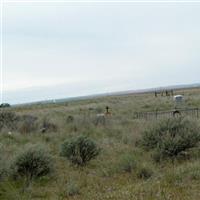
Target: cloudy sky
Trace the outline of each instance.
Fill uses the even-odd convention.
[[[59,98],[117,91],[156,87],[170,85],[195,83],[200,82],[199,76],[200,72],[200,25],[199,21],[200,17],[200,4],[163,3],[96,3],[4,3],[3,8],[3,102],[18,103],[49,99]]]

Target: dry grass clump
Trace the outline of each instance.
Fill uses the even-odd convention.
[[[145,166],[140,166],[142,167],[138,167],[137,170],[137,177],[141,179],[146,179],[150,178],[153,174],[153,170],[149,167]]]
[[[37,116],[29,114],[27,114],[19,115],[14,112],[8,111],[2,111],[4,112],[0,112],[0,131],[5,130],[4,132],[14,131],[17,132],[24,134],[36,132],[57,132],[58,130],[58,126],[45,118],[40,120]]]
[[[14,112],[8,111],[1,111],[0,114],[0,132],[2,129],[15,130],[17,126],[18,117]]]
[[[68,124],[69,123],[72,123],[74,121],[74,117],[72,115],[68,115],[66,120]]]
[[[23,134],[27,133],[36,132],[34,131],[38,130],[38,121],[37,123],[38,118],[34,116],[30,115],[23,115],[19,117],[18,124],[18,131]]]
[[[49,120],[45,118],[44,120],[43,118],[42,125],[41,132],[45,133],[46,132],[57,132],[58,130],[58,126],[57,128],[56,124],[53,123]]]

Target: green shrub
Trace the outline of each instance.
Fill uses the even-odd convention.
[[[25,177],[30,180],[31,179],[41,177],[47,175],[51,172],[53,168],[52,167],[53,164],[52,159],[48,152],[46,150],[42,145],[31,145],[29,146],[28,146],[17,154],[12,164],[13,174],[16,177],[20,176],[21,177]]]
[[[80,190],[78,185],[76,183],[72,182],[70,182],[69,184],[68,182],[66,194],[68,196],[74,196],[80,194]]]
[[[120,161],[120,165],[119,166],[121,171],[132,173],[131,172],[136,169],[137,165],[137,164],[133,155],[129,154],[125,154],[125,156],[124,154]]]
[[[195,122],[188,119],[180,118],[174,118],[172,119],[167,119],[163,120],[151,128],[144,131],[142,138],[140,142],[140,143],[146,150],[155,149],[155,152],[154,157],[157,161],[161,159],[168,158],[172,158],[176,157],[182,152],[186,151],[191,148],[197,146],[200,140],[200,133],[199,128]]]
[[[99,153],[99,149],[96,144],[93,140],[85,136],[79,136],[79,137],[71,139],[72,140],[66,140],[61,146],[61,156],[63,156],[65,157],[73,163],[73,164],[82,165],[86,164],[87,162],[96,157]]]
[[[12,106],[8,103],[2,103],[1,105],[0,103],[0,108],[7,108]]]

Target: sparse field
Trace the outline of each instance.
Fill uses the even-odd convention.
[[[145,150],[140,144],[140,140],[144,131],[149,129],[150,126],[158,124],[160,120],[153,120],[149,121],[134,119],[134,112],[158,110],[169,110],[174,108],[174,103],[171,97],[161,97],[155,98],[153,93],[147,93],[145,94],[138,94],[95,98],[91,100],[72,101],[67,103],[39,105],[34,105],[4,109],[4,111],[13,112],[18,116],[27,116],[20,118],[20,122],[11,130],[12,123],[1,129],[0,140],[0,199],[22,200],[35,199],[41,199],[60,200],[64,199],[95,200],[104,200],[108,199],[119,200],[192,200],[196,200],[200,199],[200,147],[199,143],[194,147],[189,149],[183,157],[179,156],[162,160],[157,163],[153,158],[153,150]],[[39,144],[44,146],[49,151],[53,161],[52,166],[53,170],[51,174],[27,181],[27,177],[18,177],[13,178],[10,166],[18,152],[24,150],[29,144]],[[92,139],[100,149],[100,154],[83,166],[76,166],[60,155],[61,144],[65,141],[80,135],[85,135]],[[200,89],[194,89],[180,90],[175,93],[184,95],[184,107],[200,107]],[[104,112],[106,106],[110,106],[112,115],[106,117],[105,124],[101,121],[96,126],[97,114]],[[200,133],[200,127],[198,127],[200,119],[192,119],[197,126]],[[30,115],[36,117],[34,120]],[[23,120],[27,120],[25,124]]]

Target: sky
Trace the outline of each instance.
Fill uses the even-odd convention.
[[[12,3],[3,3],[2,37],[3,41],[2,48],[3,102],[8,102],[12,104],[85,95],[127,90],[132,90],[180,84],[198,83],[200,71],[200,22],[200,4],[162,3],[66,3]]]

